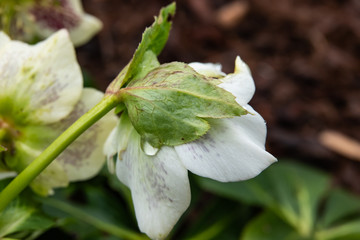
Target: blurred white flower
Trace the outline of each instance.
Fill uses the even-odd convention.
[[[195,141],[174,147],[164,146],[158,150],[146,143],[142,143],[140,136],[133,127],[126,113],[123,113],[117,126],[106,141],[104,151],[111,165],[112,158],[117,154],[116,173],[121,182],[128,186],[131,190],[137,219],[140,230],[153,239],[162,239],[166,237],[190,203],[190,188],[188,179],[187,170],[201,176],[211,178],[222,182],[245,180],[255,176],[277,160],[265,150],[266,126],[261,116],[248,105],[255,91],[254,83],[249,69],[245,63],[238,57],[235,64],[235,73],[226,75],[222,72],[219,64],[190,63],[189,65],[197,72],[206,76],[216,78],[219,83],[218,86],[230,92],[236,97],[236,101],[251,114],[229,119],[207,119],[211,127],[207,134]]]
[[[80,68],[77,63],[74,49],[66,30],[61,30],[44,41],[32,46],[18,41],[12,41],[5,33],[0,32],[0,145],[6,148],[6,151],[0,152],[1,161],[0,166],[0,178],[10,177],[21,171],[31,162],[58,136],[70,125],[102,99],[104,94],[94,89],[83,88],[83,82]],[[102,150],[103,143],[111,130],[116,126],[117,117],[113,113],[107,115],[88,130],[71,145],[30,184],[33,190],[43,195],[51,194],[53,188],[67,186],[69,182],[88,179],[96,175],[103,165],[104,161]]]
[[[5,0],[3,4],[5,4],[2,8],[4,9],[3,28],[10,33],[10,36],[15,39],[29,42],[33,42],[39,39],[45,39],[57,31],[64,28],[68,30],[70,34],[70,37],[75,46],[78,46],[84,44],[92,38],[97,33],[101,30],[102,24],[100,20],[91,15],[84,13],[81,2],[80,0],[36,0],[18,1],[10,2]],[[8,18],[5,17],[8,13]]]

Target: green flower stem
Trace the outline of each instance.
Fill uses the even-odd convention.
[[[55,208],[60,210],[81,220],[86,223],[90,224],[100,230],[122,239],[137,240],[145,240],[150,239],[142,234],[136,233],[122,228],[117,226],[110,223],[107,223],[101,220],[74,206],[62,201],[52,198],[42,198],[41,201],[44,204]]]
[[[9,184],[0,194],[0,212],[28,185],[69,145],[85,131],[105,115],[118,104],[118,99],[113,95],[106,95],[98,104],[81,117],[65,131],[47,148],[29,165],[12,181]]]

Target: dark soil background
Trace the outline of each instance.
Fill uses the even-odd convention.
[[[360,194],[360,158],[338,153],[324,146],[319,136],[329,129],[360,142],[360,0],[276,0],[272,1],[258,0],[239,1],[235,0],[177,0],[177,11],[169,41],[160,57],[162,63],[173,61],[193,62],[192,61],[222,63],[224,72],[232,72],[235,58],[238,54],[251,68],[257,89],[255,95],[250,103],[267,121],[268,129],[267,150],[280,159],[290,158],[318,167],[332,173],[335,178],[333,182]],[[156,0],[85,0],[84,5],[85,11],[100,18],[104,25],[102,32],[86,45],[78,49],[78,56],[80,63],[93,78],[98,88],[104,90],[109,83],[128,62],[141,39],[141,35],[146,26],[151,25],[160,8],[171,2]],[[355,150],[355,155],[360,156],[360,149]],[[335,137],[331,142],[337,142]]]

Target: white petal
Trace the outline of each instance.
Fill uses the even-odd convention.
[[[222,77],[226,75],[226,74],[221,71],[222,66],[220,64],[206,63],[193,62],[188,64],[191,67],[197,72],[208,77]]]
[[[108,169],[110,173],[114,174],[115,172],[115,163],[113,159],[114,157],[117,153],[117,143],[116,138],[117,128],[114,128],[110,133],[106,140],[104,145],[103,152],[106,157]]]
[[[105,143],[104,148],[104,153],[107,157],[108,167],[109,170],[112,174],[114,172],[114,168],[113,166],[114,164],[113,159],[116,154],[118,155],[117,157],[121,159],[122,158],[122,154],[125,150],[127,147],[130,135],[133,130],[132,124],[131,123],[127,115],[128,114],[123,113],[120,118],[117,125],[112,131],[108,137]]]
[[[218,85],[220,87],[232,93],[236,97],[236,101],[241,105],[246,105],[250,101],[254,94],[255,90],[255,85],[249,69],[247,65],[237,56],[235,63],[235,70],[233,74],[229,74],[225,77],[221,79],[222,83]]]
[[[33,190],[34,191],[39,194],[43,196],[51,195],[55,193],[54,192],[53,188],[63,187],[67,187],[69,182],[67,175],[61,165],[55,161],[54,161],[33,180],[30,185]]]
[[[236,181],[249,179],[257,175],[276,160],[272,155],[265,151],[264,147],[266,135],[266,128],[265,123],[261,116],[253,110],[250,106],[246,106],[247,110],[255,115],[248,114],[230,119],[221,119],[209,120],[211,127],[208,133],[198,140],[187,144],[181,145],[175,147],[176,151],[187,169],[198,175],[225,182],[228,181]]]
[[[1,50],[1,49],[5,47],[5,45],[11,42],[10,38],[4,33],[5,32],[0,31],[0,52]]]
[[[103,145],[110,132],[115,126],[117,122],[117,116],[112,112],[110,112],[98,121],[98,122],[88,129],[65,150],[56,160],[63,168],[67,174],[70,181],[76,181],[89,179],[98,173],[102,167],[105,161],[105,157],[103,154]],[[104,95],[103,93],[94,89],[86,88],[83,92],[80,100],[71,114],[59,124],[56,125],[58,129],[64,129],[69,126],[81,116],[97,104],[101,100]]]
[[[84,11],[81,3],[81,0],[73,0],[71,1],[67,1],[65,2],[71,6],[70,8],[76,13],[80,15],[81,13],[82,15]]]
[[[51,6],[50,8],[46,6],[42,6],[40,7],[35,5],[36,11],[40,11],[44,16],[40,18],[35,21],[28,20],[27,25],[28,28],[33,28],[33,31],[42,38],[46,38],[52,34],[56,31],[58,26],[52,26],[49,22],[53,21],[57,21],[62,26],[68,30],[70,34],[70,37],[75,46],[78,46],[83,44],[90,40],[92,37],[102,29],[102,22],[94,16],[84,13],[81,2],[80,0],[68,0],[63,2],[58,6]],[[53,12],[53,16],[50,15],[51,11],[51,7]]]
[[[1,51],[0,60],[0,98],[11,98],[13,114],[18,118],[22,118],[22,122],[43,123],[50,123],[58,121],[65,117],[69,114],[80,97],[82,89],[82,77],[81,72],[76,60],[74,49],[66,31],[64,30],[58,32],[46,40],[38,44],[32,46],[16,41],[12,41]]]
[[[75,46],[83,45],[87,42],[96,34],[102,29],[102,23],[100,20],[93,16],[88,14],[85,14],[82,19],[79,25],[71,29],[69,29],[71,39],[73,42]]]
[[[117,175],[119,179],[131,189],[137,219],[140,230],[148,235],[151,239],[164,239],[190,204],[190,187],[186,170],[180,161],[175,151],[172,147],[162,147],[158,153],[154,156],[147,156],[141,149],[140,137],[135,130],[132,133],[127,149],[122,156],[122,160],[117,160]]]

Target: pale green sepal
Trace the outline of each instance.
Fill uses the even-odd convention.
[[[196,72],[186,64],[177,62],[164,64],[150,72],[145,78],[131,81],[126,88],[122,89],[120,95],[126,106],[132,123],[137,131],[142,137],[143,141],[149,142],[152,146],[157,147],[164,145],[174,146],[193,141],[205,134],[211,128],[205,118],[228,118],[247,114],[246,110],[236,103],[235,98],[232,94],[220,88],[213,84],[204,76]]]
[[[119,120],[117,125],[112,131],[105,142],[103,151],[106,156],[107,160],[108,170],[112,173],[116,172],[115,171],[115,165],[114,161],[116,158],[120,160],[122,160],[122,155],[123,153],[126,149],[128,145],[129,137],[134,128],[133,127],[126,112],[123,112]]]
[[[108,170],[111,174],[114,174],[115,172],[115,161],[117,157],[117,150],[116,152],[117,146],[117,141],[116,137],[117,127],[110,132],[110,133],[104,145],[103,152],[106,157],[106,161]]]
[[[133,130],[134,129],[128,116],[125,112],[121,116],[120,120],[116,129],[117,148],[116,150],[118,155],[118,159],[121,160],[122,160],[122,155],[123,153],[126,149],[127,148],[130,135]]]
[[[157,66],[158,66],[158,62],[156,56],[160,54],[166,43],[167,42],[171,26],[171,22],[168,20],[175,14],[175,10],[176,6],[175,3],[173,3],[161,9],[158,17],[155,17],[155,21],[152,26],[146,29],[142,36],[142,40],[134,54],[132,59],[129,63],[120,73],[110,85],[105,93],[110,94],[116,92],[123,86],[128,82],[133,79],[144,76],[150,71]]]

